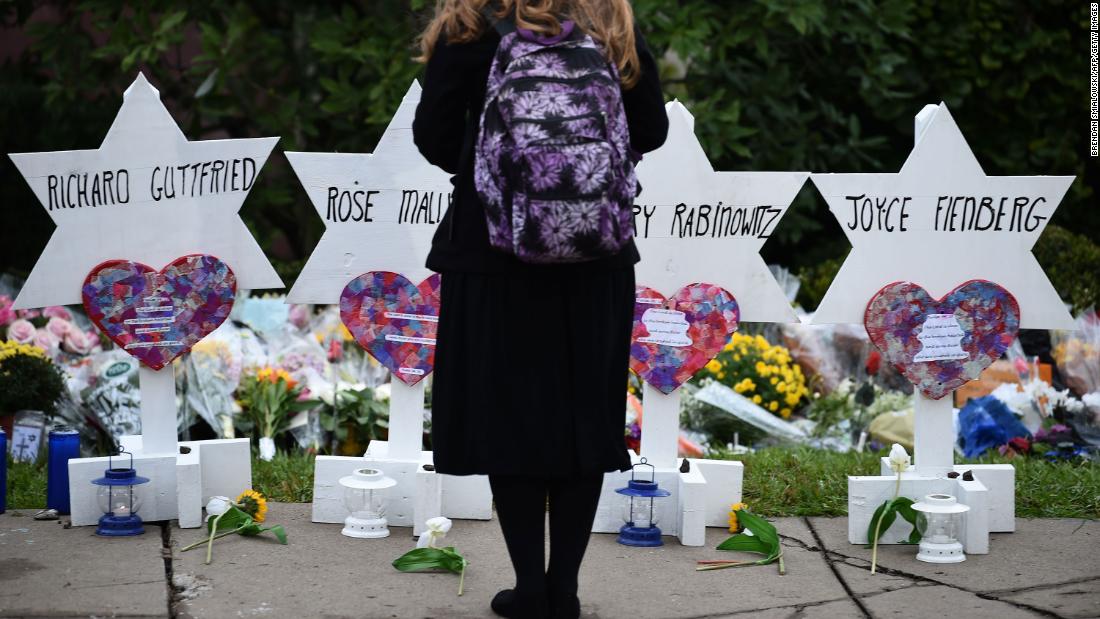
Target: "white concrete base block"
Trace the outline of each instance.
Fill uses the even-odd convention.
[[[688,473],[680,473],[682,458],[674,468],[656,468],[656,479],[659,485],[672,493],[670,497],[656,500],[657,522],[664,535],[677,537],[683,545],[700,546],[705,543],[705,527],[710,526],[727,527],[729,506],[741,500],[743,468],[742,462],[689,459]],[[617,533],[623,524],[623,497],[614,491],[625,486],[631,475],[631,471],[606,473],[593,527],[594,532]],[[648,479],[649,469],[644,467],[638,471],[642,477]],[[632,462],[637,464],[640,458],[632,453]]]
[[[434,514],[456,519],[490,520],[492,516],[492,495],[487,475],[473,475],[461,476],[438,474],[441,479],[441,491],[442,495],[441,514]],[[386,459],[389,449],[389,442],[374,440],[369,443],[365,456]],[[433,464],[433,453],[429,451],[421,451],[421,460],[422,464]],[[420,522],[417,527],[424,526]]]
[[[988,491],[987,507],[989,512],[988,519],[988,531],[993,532],[1015,532],[1015,467],[1009,464],[970,465],[964,464],[954,464],[954,471],[961,475],[967,471],[972,471],[974,476]],[[889,460],[885,457],[881,459],[880,469],[883,476],[894,476],[889,466]]]
[[[181,528],[196,528],[202,525],[204,504],[202,482],[202,469],[200,461],[200,453],[198,449],[182,449],[176,460],[177,519]]]
[[[980,481],[962,482],[960,478],[932,477],[913,472],[907,472],[902,475],[899,495],[918,500],[929,494],[942,493],[956,496],[960,502],[970,506],[975,515],[964,520],[964,530],[960,538],[966,552],[972,554],[987,554],[989,549],[988,508],[989,492]],[[868,544],[868,527],[875,510],[884,502],[890,500],[894,495],[896,475],[884,476],[848,476],[848,537],[851,544]],[[879,544],[905,543],[913,526],[899,517],[880,537]]]
[[[178,453],[144,454],[142,436],[122,436],[119,441],[124,450],[134,453],[134,465],[139,475],[150,478],[146,496],[154,498],[142,507],[139,513],[145,521],[178,519],[181,528],[193,528],[202,526],[202,509],[211,496],[228,496],[233,499],[251,486],[251,466],[250,443],[248,438],[179,442]],[[95,500],[95,488],[89,481],[103,475],[108,458],[70,459],[70,493],[73,513],[72,524],[76,526],[95,525],[101,515]],[[124,455],[122,467],[127,465],[129,457]]]
[[[677,536],[683,546],[701,546],[705,544],[707,505],[707,492],[708,482],[699,467],[691,466],[688,472],[679,474],[678,483],[679,507],[677,511]]]
[[[145,521],[171,520],[177,518],[178,510],[176,469],[178,464],[174,455],[147,456],[134,454],[133,465],[138,475],[151,479],[143,490],[145,500],[138,513]],[[70,459],[68,463],[71,513],[72,526],[95,526],[103,513],[99,508],[97,498],[97,486],[91,484],[92,480],[103,476],[110,459],[106,457]],[[114,458],[112,463],[116,468],[129,466],[130,457]]]
[[[728,527],[729,511],[731,505],[742,501],[744,467],[741,461],[696,459],[689,459],[691,470],[697,469],[702,473],[706,486],[705,527]]]
[[[415,535],[423,526],[424,521],[439,514],[440,509],[442,480],[432,472],[423,469],[424,462],[409,460],[391,460],[369,456],[361,457],[317,456],[315,464],[314,493],[312,521],[323,523],[343,523],[348,514],[343,498],[343,493],[338,480],[360,468],[376,468],[395,480],[398,484],[389,490],[386,517],[390,526],[413,527]]]

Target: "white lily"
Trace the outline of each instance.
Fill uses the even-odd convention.
[[[441,516],[432,518],[426,521],[427,530],[421,534],[417,542],[417,548],[439,548],[438,544],[442,541],[446,534],[451,528],[453,523],[450,519]]]
[[[910,455],[906,451],[900,444],[894,442],[889,455],[889,464],[892,470],[896,473],[900,473],[906,471],[909,467],[911,463]]]

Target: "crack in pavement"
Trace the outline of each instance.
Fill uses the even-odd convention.
[[[1013,594],[1026,590],[1045,588],[1090,581],[1100,577],[1094,577],[1050,585],[1043,585],[1021,589],[1016,589],[1004,591],[986,592],[975,591],[952,583],[880,565],[876,568],[879,573],[905,578],[925,586],[934,585],[944,586],[977,596],[982,599],[1000,602],[1047,617],[1055,619],[1064,619],[1063,616],[1046,609],[1022,602],[1001,598],[1000,595]],[[826,549],[822,552],[832,569],[834,559],[841,558],[840,562],[853,567],[864,567],[869,566],[870,562],[862,558],[849,555],[833,550]],[[875,593],[856,596],[858,600],[866,599],[889,592],[881,591]],[[846,590],[850,590],[839,571],[833,570],[842,581]],[[817,538],[817,532],[807,518],[806,523]],[[817,542],[824,546],[819,537]],[[866,610],[860,602],[860,608]],[[868,617],[873,616],[868,613]]]
[[[998,595],[1013,595],[1019,593],[1038,591],[1056,588],[1068,585],[1080,584],[1090,582],[1096,580],[1100,580],[1100,576],[1092,576],[1088,577],[1083,577],[1063,582],[1042,584],[1025,587],[990,591],[989,594]]]
[[[842,597],[815,602],[803,603],[760,608],[748,610],[736,611],[731,613],[727,612],[694,616],[684,619],[700,619],[723,618],[775,610],[791,609],[795,611],[796,615],[807,608],[820,606],[831,603],[850,600],[846,597]]]
[[[164,574],[167,596],[167,612],[169,619],[177,619],[178,615],[176,608],[178,593],[174,584],[174,570],[172,544],[171,529],[171,521],[158,523],[161,528],[161,538],[162,542],[161,555],[164,562]]]
[[[844,578],[835,565],[835,562],[828,552],[822,552],[821,554],[830,570],[836,579],[843,588],[848,597],[859,609],[866,619],[872,619],[873,615],[869,611],[859,596],[855,595],[848,583]],[[816,530],[808,518],[804,517],[801,519],[811,533],[818,548],[824,548],[824,543]]]

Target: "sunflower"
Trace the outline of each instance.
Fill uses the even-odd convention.
[[[747,505],[743,502],[739,502],[731,505],[728,519],[729,527],[729,531],[732,533],[737,533],[740,528],[739,525],[737,513],[738,511],[747,509]]]
[[[239,507],[243,511],[249,514],[255,522],[260,523],[264,522],[268,508],[266,499],[260,492],[250,489],[241,493],[237,498],[235,502]]]

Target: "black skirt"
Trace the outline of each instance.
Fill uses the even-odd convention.
[[[437,335],[432,401],[432,442],[436,472],[457,475],[474,474],[564,476],[629,469],[631,463],[624,443],[625,401],[635,290],[634,271],[632,267],[609,269],[562,269],[560,273],[496,274],[452,272],[442,273],[440,320]]]

